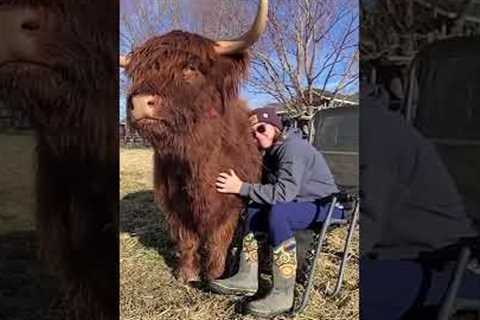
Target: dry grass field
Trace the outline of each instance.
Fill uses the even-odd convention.
[[[121,149],[120,154],[120,173],[121,189],[120,216],[121,230],[120,239],[121,251],[120,256],[121,280],[121,320],[156,320],[162,319],[177,320],[255,319],[237,312],[235,298],[216,295],[202,288],[195,288],[179,284],[172,275],[175,262],[175,254],[173,245],[168,235],[161,213],[153,203],[152,190],[152,151],[147,149]],[[334,298],[328,298],[324,293],[326,288],[333,286],[339,260],[338,255],[342,248],[346,230],[344,228],[333,230],[328,239],[328,249],[323,253],[320,267],[315,276],[315,282],[310,303],[305,312],[299,315],[294,319],[337,320],[357,319],[359,295],[358,280],[358,230],[354,238],[354,255],[348,267],[343,290],[340,295]],[[276,319],[285,319],[280,316]]]
[[[43,265],[37,258],[37,243],[35,234],[34,211],[35,206],[34,189],[34,178],[35,174],[34,155],[35,142],[32,132],[16,132],[0,133],[0,158],[1,162],[0,169],[0,320],[44,320],[53,297],[57,295],[56,282],[47,273]]]
[[[1,159],[0,174],[0,234],[4,234],[19,231],[25,231],[34,229],[33,219],[34,205],[34,191],[33,187],[34,181],[34,139],[32,134],[26,133],[23,134],[3,133],[0,136]]]

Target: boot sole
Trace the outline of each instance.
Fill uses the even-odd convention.
[[[272,318],[279,315],[289,313],[291,310],[291,308],[289,308],[282,311],[278,311],[271,313],[264,313],[257,311],[249,309],[246,309],[247,313],[261,318]]]
[[[214,292],[226,295],[239,295],[252,296],[258,291],[255,289],[243,289],[226,287],[216,283],[210,283],[209,286]]]

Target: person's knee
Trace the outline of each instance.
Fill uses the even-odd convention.
[[[253,216],[259,213],[259,211],[261,211],[262,210],[258,207],[252,206],[247,206],[246,211],[246,216],[249,217]]]
[[[269,214],[269,223],[271,226],[274,225],[283,224],[288,222],[288,211],[285,205],[281,204],[277,204],[272,206]]]
[[[260,209],[255,207],[252,208],[250,206],[247,210],[247,213],[244,225],[245,225],[245,229],[244,232],[245,234],[249,232],[256,232],[267,231],[266,220],[264,216],[264,212]]]

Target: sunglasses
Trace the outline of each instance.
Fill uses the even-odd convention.
[[[261,125],[257,127],[252,131],[253,136],[254,134],[254,137],[256,133],[258,133],[262,134],[266,132],[266,127],[265,125]]]

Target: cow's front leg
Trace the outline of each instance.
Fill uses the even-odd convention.
[[[224,223],[220,225],[207,235],[206,242],[206,272],[207,280],[212,280],[217,279],[223,275],[225,271],[226,261],[230,245],[234,236],[238,221],[238,214],[231,214]]]
[[[186,283],[200,281],[200,264],[199,247],[200,241],[196,232],[189,230],[183,226],[179,226],[176,231],[175,240],[177,245],[177,249],[179,254],[177,267],[175,273],[176,278],[180,281]]]
[[[200,277],[200,262],[199,249],[200,243],[198,235],[196,232],[184,224],[177,214],[171,212],[167,217],[167,222],[172,239],[175,243],[178,254],[177,265],[174,273],[177,280],[185,283],[199,281]]]

